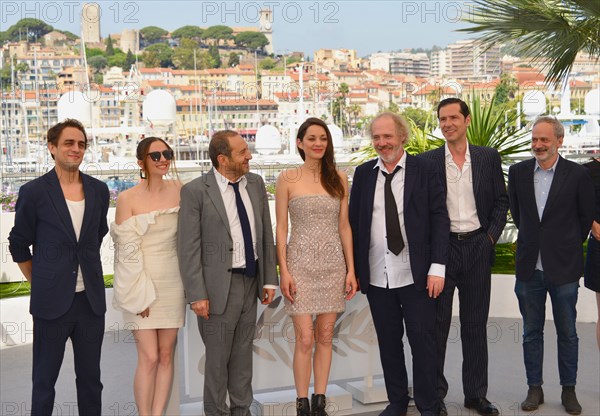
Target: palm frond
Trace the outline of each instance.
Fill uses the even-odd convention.
[[[600,56],[600,2],[593,0],[473,0],[474,6],[465,20],[475,25],[458,31],[482,35],[478,43],[485,48],[510,41],[515,41],[515,50],[521,54],[531,57],[533,61],[541,62],[548,70],[547,83],[561,81],[570,71],[578,52],[583,51],[593,56]]]

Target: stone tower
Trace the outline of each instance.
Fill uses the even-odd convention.
[[[259,28],[260,32],[264,34],[270,43],[265,47],[265,52],[269,54],[274,53],[272,29],[273,17],[273,13],[271,9],[263,9],[260,13],[260,24]]]
[[[82,33],[85,43],[101,43],[100,28],[100,22],[101,14],[100,5],[97,3],[85,3],[82,8],[81,22],[82,28]]]

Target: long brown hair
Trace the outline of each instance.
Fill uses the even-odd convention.
[[[327,143],[323,158],[321,159],[320,174],[320,182],[328,194],[334,197],[343,198],[345,194],[345,190],[340,177],[337,171],[334,155],[333,142],[331,134],[325,122],[318,118],[309,118],[300,126],[296,137],[302,142],[309,127],[316,125],[321,126],[325,131],[327,138]],[[305,152],[298,147],[298,151],[302,159],[305,160]]]
[[[166,141],[158,137],[146,137],[139,142],[136,151],[136,158],[143,163],[141,169],[144,173],[148,171],[148,157],[149,151],[151,144],[157,141],[164,143],[168,150],[173,150]],[[173,158],[170,162],[170,170],[176,177],[178,174],[175,164],[175,155],[173,155]],[[148,175],[146,178],[148,186],[150,185],[151,178]]]

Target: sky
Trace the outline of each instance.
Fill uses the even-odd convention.
[[[140,29],[147,26],[158,26],[170,31],[185,25],[194,25],[205,27],[220,24],[231,26],[258,26],[258,10],[269,7],[273,12],[273,45],[276,53],[302,51],[310,55],[319,48],[339,48],[356,49],[360,57],[379,51],[393,51],[408,48],[430,48],[434,45],[443,46],[472,36],[455,31],[469,25],[460,20],[468,15],[473,3],[466,1],[441,0],[437,1],[272,1],[201,1],[197,0],[177,1],[156,0],[128,1],[97,1],[101,9],[101,37],[120,32],[124,29]],[[59,29],[80,35],[79,20],[84,2],[64,0],[54,1],[4,1],[0,2],[0,30],[5,30],[23,17],[38,18]]]

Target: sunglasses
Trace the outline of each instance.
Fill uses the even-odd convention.
[[[167,160],[172,160],[174,157],[174,152],[171,150],[164,150],[161,152],[157,151],[153,152],[149,152],[148,155],[150,157],[152,161],[156,162],[160,161],[161,157],[161,153],[162,155]]]

